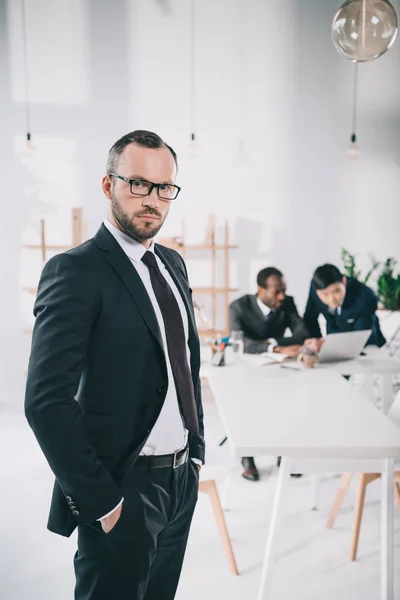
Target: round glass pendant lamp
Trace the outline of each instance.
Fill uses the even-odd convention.
[[[393,44],[396,38],[398,27],[398,22],[395,9],[388,0],[347,0],[341,7],[335,15],[332,26],[332,38],[337,51],[352,62],[363,62],[375,60],[384,54]]]

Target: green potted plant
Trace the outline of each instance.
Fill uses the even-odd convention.
[[[356,256],[352,254],[346,249],[342,247],[341,252],[341,257],[343,265],[343,271],[346,276],[350,278],[354,278],[360,281],[365,284],[367,284],[372,275],[380,265],[380,261],[377,261],[372,255],[370,258],[372,264],[366,275],[362,277],[362,273],[357,267],[356,260]]]
[[[377,290],[379,299],[384,309],[395,311],[400,310],[400,274],[394,272],[397,262],[395,258],[388,258],[384,263],[382,271],[377,280]]]

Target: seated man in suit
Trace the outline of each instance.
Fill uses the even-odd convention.
[[[243,331],[244,341],[244,352],[254,354],[266,352],[277,353],[283,353],[290,356],[298,356],[301,346],[309,336],[303,321],[299,315],[292,297],[286,295],[286,283],[283,275],[277,268],[269,267],[259,271],[257,278],[257,295],[246,295],[232,302],[230,306],[230,331]],[[243,457],[242,462],[244,468],[243,477],[253,481],[259,481],[259,473],[252,457]],[[292,335],[289,337],[285,337],[286,328],[290,330]]]
[[[259,271],[257,278],[257,295],[248,294],[232,302],[230,306],[230,331],[242,330],[244,337],[244,352],[254,354],[266,352],[283,353],[290,356],[297,356],[303,343],[309,335],[303,321],[299,315],[292,297],[286,295],[286,283],[283,275],[277,268],[269,267]],[[290,329],[292,336],[284,337],[286,329]]]
[[[312,281],[304,318],[307,327],[312,337],[317,338],[322,338],[318,318],[321,313],[326,319],[328,334],[342,332],[358,331],[371,329],[372,333],[367,344],[382,347],[386,342],[380,328],[379,320],[376,314],[377,306],[377,298],[373,290],[354,278],[345,278],[336,266],[329,264],[324,264],[316,269]]]

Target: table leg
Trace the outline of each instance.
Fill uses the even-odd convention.
[[[222,501],[222,506],[224,510],[229,510],[230,508],[230,501],[229,503],[230,498],[231,486],[232,478],[229,472],[226,476],[223,490]]]
[[[385,374],[380,374],[379,382],[381,402],[381,408],[383,413],[386,414],[388,413],[393,403],[394,398],[393,391],[393,378],[392,374]]]
[[[292,458],[282,457],[279,471],[277,487],[274,498],[273,507],[269,529],[263,564],[261,578],[258,600],[269,600],[272,579],[272,574],[279,528],[279,522],[282,510],[282,500],[285,486],[289,480]]]
[[[319,475],[314,473],[311,477],[312,493],[312,497],[313,497],[311,510],[315,510],[314,511],[318,510],[318,493]]]
[[[384,461],[384,466],[382,474],[382,495],[381,518],[381,600],[394,600],[394,558],[393,554],[394,534],[394,509],[393,505],[394,485],[394,458],[386,458]]]
[[[363,388],[362,390],[365,395],[371,402],[375,404],[374,385],[374,378],[373,374],[367,374],[363,375]]]

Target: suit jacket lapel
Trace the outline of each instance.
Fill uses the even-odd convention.
[[[265,317],[260,308],[257,302],[257,295],[250,295],[250,300],[252,308],[252,312],[254,315],[259,317],[260,321],[265,322]]]
[[[161,347],[164,353],[164,348],[156,315],[145,287],[135,268],[128,257],[108,230],[103,225],[95,236],[95,240],[100,249],[105,250],[104,257],[124,284],[141,315],[150,331]]]

